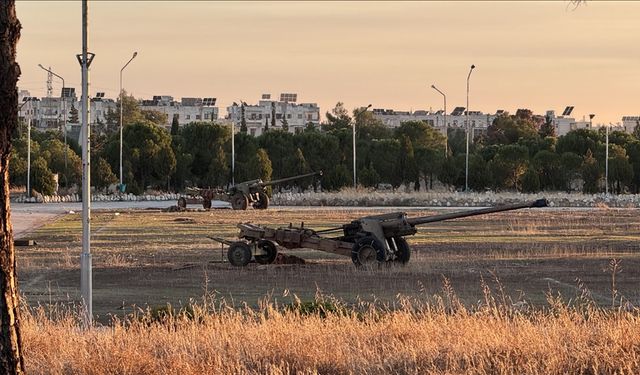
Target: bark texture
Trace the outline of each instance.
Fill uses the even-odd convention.
[[[10,219],[9,188],[9,163],[11,147],[11,135],[18,122],[18,104],[17,81],[21,71],[16,61],[16,47],[20,34],[21,26],[16,16],[14,0],[0,0],[0,177],[1,181],[0,194],[0,331],[0,374],[24,374],[24,368],[19,322],[19,302],[16,276],[15,271],[16,264],[13,240],[13,231]]]

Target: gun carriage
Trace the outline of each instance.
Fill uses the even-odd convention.
[[[188,203],[201,203],[205,209],[210,209],[212,205],[212,200],[217,200],[229,202],[234,210],[246,210],[250,204],[256,209],[267,209],[269,205],[269,197],[267,193],[267,187],[274,185],[318,175],[323,175],[321,171],[306,174],[264,182],[260,179],[253,180],[242,182],[232,186],[228,189],[217,189],[187,188],[187,192],[189,196],[179,198],[177,203],[179,207],[186,208]]]
[[[216,236],[211,238],[228,246],[227,256],[230,263],[235,266],[245,266],[253,260],[262,264],[272,263],[277,257],[277,245],[288,249],[307,248],[351,257],[353,263],[357,266],[373,263],[393,262],[404,264],[410,260],[411,249],[404,237],[417,234],[417,226],[435,222],[467,217],[528,208],[546,207],[548,203],[546,199],[539,199],[535,201],[423,217],[409,218],[405,212],[397,212],[363,217],[334,228],[319,230],[305,228],[303,222],[299,228],[291,226],[275,228],[247,223],[238,224],[240,241],[230,241]],[[342,232],[339,237],[325,237],[326,234]]]

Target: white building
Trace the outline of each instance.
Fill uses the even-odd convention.
[[[80,109],[80,100],[76,97],[74,88],[65,88],[60,97],[45,97],[39,98],[30,96],[29,92],[25,90],[19,90],[19,118],[29,121],[34,128],[43,130],[50,129],[61,129],[64,123],[65,117],[69,128],[71,123],[72,107],[78,111],[78,125],[81,118]],[[99,122],[105,122],[105,116],[109,109],[116,112],[116,101],[104,98],[104,93],[98,92],[95,97],[90,99],[89,120],[90,124],[95,124]]]
[[[236,103],[226,108],[228,113],[227,118],[234,123],[237,129],[241,126],[244,110],[244,117],[247,127],[247,132],[253,136],[257,136],[262,134],[266,128],[271,129],[282,129],[283,124],[287,123],[289,133],[301,132],[309,123],[314,126],[318,126],[320,121],[320,111],[317,103],[295,103],[297,96],[296,94],[281,94],[280,101],[272,100],[270,94],[264,94],[258,104]]]
[[[402,111],[396,111],[389,109],[373,109],[373,113],[375,117],[383,122],[387,126],[393,128],[399,127],[402,122],[413,121],[424,121],[445,134],[447,128],[465,128],[467,119],[466,112],[464,107],[457,107],[449,114],[445,115],[444,111],[437,111],[435,112],[423,110],[417,110],[412,112]],[[469,121],[474,133],[485,131],[497,116],[496,114],[485,114],[479,111],[469,111]],[[445,116],[446,118],[446,127],[445,124]]]
[[[182,98],[179,102],[174,100],[172,96],[155,96],[150,100],[144,100],[140,101],[140,108],[143,110],[155,110],[166,114],[167,121],[165,126],[170,127],[174,118],[177,118],[179,125],[185,125],[192,122],[207,121],[214,121],[218,119],[219,109],[215,106],[216,102],[216,98]]]
[[[636,127],[636,126],[640,126],[640,116],[623,116],[622,119],[622,125],[624,128],[625,132],[632,134]]]

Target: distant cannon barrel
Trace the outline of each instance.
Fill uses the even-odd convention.
[[[443,221],[453,219],[500,212],[515,210],[525,208],[529,208],[548,207],[548,202],[545,198],[529,202],[506,205],[503,205],[476,210],[464,211],[432,216],[412,218],[407,219],[407,223],[412,226],[435,222]]]
[[[263,182],[261,182],[257,185],[264,186],[268,186],[285,182],[301,179],[308,177],[319,175],[322,175],[323,171],[316,171],[318,172],[314,172],[306,174],[295,176],[279,179]]]

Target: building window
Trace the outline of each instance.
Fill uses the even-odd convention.
[[[188,113],[186,116],[186,120],[190,120],[190,116]]]
[[[258,114],[258,119],[262,119],[262,114],[260,114],[262,113]]]
[[[298,114],[298,119],[302,119],[303,118],[303,114]]]
[[[255,128],[251,128],[250,130],[250,134],[251,136],[255,136],[256,130]]]
[[[282,119],[282,114],[276,114],[276,119]]]
[[[265,116],[267,119],[271,118],[271,115],[270,114],[266,114]]]
[[[196,120],[202,119],[201,118],[201,116],[200,115],[196,115]]]
[[[313,116],[312,114],[308,114],[307,116],[307,120],[309,120],[309,121],[313,120]]]
[[[292,118],[292,114],[287,114],[287,119],[291,119]]]
[[[251,121],[252,120],[255,120],[256,118],[256,114],[254,113],[253,112],[250,116]]]
[[[210,114],[209,113],[205,113],[204,115],[204,119],[210,119]]]

